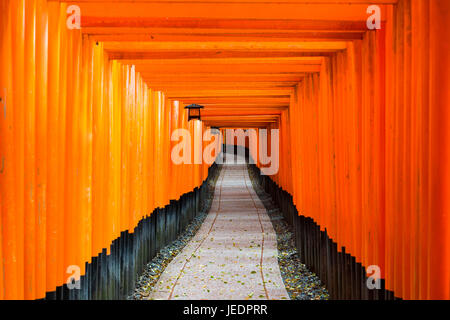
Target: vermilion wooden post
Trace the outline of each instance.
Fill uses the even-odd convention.
[[[17,235],[16,239],[17,253],[17,299],[24,299],[24,201],[25,194],[24,187],[24,169],[20,169],[25,167],[24,149],[24,86],[24,66],[25,60],[24,56],[25,30],[25,5],[24,0],[10,2],[11,6],[12,30],[13,34],[12,39],[12,64],[13,68],[12,72],[13,82],[14,120],[14,155],[16,168],[14,173],[15,205],[15,212],[17,227]]]
[[[121,67],[122,71],[123,86],[121,89],[122,96],[121,97],[121,168],[121,230],[128,230],[129,220],[128,218],[129,214],[129,199],[128,195],[129,191],[129,160],[128,149],[129,143],[128,141],[130,133],[129,132],[129,123],[128,116],[129,118],[128,101],[128,94],[129,68],[128,64]]]
[[[2,138],[0,145],[0,186],[1,194],[0,201],[1,215],[2,231],[2,248],[3,262],[2,275],[4,280],[3,284],[7,290],[3,290],[4,299],[17,299],[19,294],[17,279],[23,275],[18,274],[16,237],[21,235],[17,234],[17,226],[15,212],[14,181],[14,172],[13,129],[14,114],[13,109],[13,90],[12,67],[10,61],[12,61],[12,40],[11,1],[3,1],[0,6],[1,12],[0,33],[1,37],[0,61],[5,70],[0,75],[0,91],[2,113],[0,123],[0,134]]]
[[[142,126],[143,124],[142,140],[143,148],[142,163],[143,195],[143,212],[144,216],[148,216],[151,212],[149,200],[150,200],[149,193],[152,186],[150,183],[150,169],[148,165],[151,146],[149,142],[149,131],[150,129],[149,124],[150,118],[149,101],[148,96],[150,91],[145,83],[143,86],[143,93],[142,102],[143,106],[142,115]]]
[[[179,127],[179,117],[180,119],[179,111],[180,113],[179,105],[179,101],[171,101],[171,121],[169,133],[169,139],[171,140],[172,135]],[[178,189],[179,184],[178,181],[178,170],[179,166],[173,164],[170,158],[171,172],[171,179],[169,180],[173,182],[170,189],[170,200],[177,200],[179,194]],[[170,157],[173,148],[178,142],[174,141],[170,141]]]
[[[66,204],[65,191],[66,161],[66,116],[67,94],[67,57],[68,53],[67,48],[67,29],[65,25],[66,19],[66,5],[61,3],[59,12],[60,38],[60,55],[59,84],[58,121],[57,141],[58,155],[57,178],[58,182],[57,191],[57,250],[57,286],[62,286],[65,282],[67,275],[64,263],[64,253],[65,249],[64,244],[65,238],[64,234],[65,216],[58,213],[65,211],[65,202]]]
[[[25,183],[25,235],[25,245],[24,249],[25,257],[24,281],[25,291],[25,299],[36,299],[36,193],[36,179],[35,175],[36,165],[36,141],[35,137],[36,133],[36,60],[35,56],[36,40],[36,3],[34,1],[26,5],[25,12],[25,74],[26,74],[24,86],[25,90],[25,102],[24,124],[25,132],[24,136],[25,140],[25,171],[24,175]]]
[[[448,107],[450,102],[448,90],[441,90],[448,87],[449,81],[448,69],[449,63],[448,51],[449,47],[447,34],[440,34],[447,24],[450,17],[449,3],[439,0],[430,1],[430,61],[430,140],[430,178],[432,182],[430,186],[430,246],[429,251],[430,273],[430,284],[429,299],[449,299],[450,266],[449,237],[450,214],[448,204],[449,184],[447,179],[449,175],[448,128],[449,112]]]
[[[91,198],[89,193],[90,189],[90,176],[89,163],[92,163],[89,156],[90,146],[91,146],[89,136],[89,119],[90,115],[89,108],[89,70],[90,44],[86,36],[83,36],[80,45],[80,86],[79,109],[79,129],[78,133],[79,153],[79,186],[78,190],[79,212],[79,249],[79,258],[78,262],[81,269],[81,275],[86,275],[86,262],[90,262],[90,241],[91,237],[90,226],[90,220]],[[87,286],[87,284],[82,285]]]
[[[36,298],[41,299],[45,297],[46,289],[46,231],[47,201],[46,194],[48,177],[47,172],[47,116],[48,72],[48,19],[47,2],[44,0],[37,1],[36,22],[36,115],[36,182],[36,284]]]
[[[74,42],[74,35],[73,31],[67,31],[67,49],[66,53],[67,59],[65,78],[67,85],[65,107],[65,143],[66,147],[64,155],[65,170],[64,175],[64,184],[63,188],[64,194],[64,221],[62,231],[64,235],[63,252],[63,266],[62,275],[64,283],[70,275],[65,272],[69,266],[73,264],[74,258],[74,249],[73,244],[75,235],[74,230],[75,210],[75,203],[74,195],[76,188],[77,180],[74,173],[76,160],[74,155],[78,152],[75,140],[76,123],[78,119],[74,104],[75,86],[76,80],[74,76],[74,64],[72,63],[76,58],[73,48]]]
[[[48,97],[47,120],[47,165],[48,171],[47,192],[46,197],[47,201],[46,250],[46,264],[47,268],[46,277],[46,292],[55,292],[57,283],[57,253],[57,225],[58,209],[57,205],[58,201],[58,159],[59,155],[58,146],[59,106],[60,46],[60,32],[59,17],[60,7],[59,3],[48,3],[49,14],[48,19],[48,57],[49,61],[48,68]]]
[[[154,95],[154,91],[151,89],[149,89],[149,122],[149,137],[147,143],[149,147],[149,162],[148,164],[150,175],[149,181],[150,185],[149,189],[150,205],[151,213],[156,207],[156,191],[154,187],[155,183],[155,173],[153,169],[154,168],[155,154],[155,148],[156,148],[154,136],[155,136],[155,115],[154,111],[155,106]]]

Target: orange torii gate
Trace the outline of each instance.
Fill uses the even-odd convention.
[[[326,235],[342,255],[362,268],[378,266],[388,294],[403,299],[450,299],[450,183],[448,33],[444,32],[450,13],[448,0],[349,0],[221,1],[114,1],[1,0],[0,5],[0,231],[0,299],[36,299],[50,297],[62,298],[70,266],[80,266],[80,276],[85,279],[92,265],[117,254],[115,243],[153,243],[155,238],[144,238],[157,219],[185,207],[196,208],[208,174],[208,163],[175,165],[170,161],[173,129],[188,129],[195,140],[209,127],[280,129],[280,170],[264,183],[297,218],[298,227],[321,238]],[[184,106],[195,102],[204,106],[202,123],[188,122]],[[380,7],[381,29],[367,30],[368,5]],[[67,9],[74,4],[81,10],[81,29],[69,28],[72,11]],[[345,293],[329,282],[333,298],[363,297],[360,292]],[[126,258],[138,265],[151,257],[137,255],[138,249],[130,247]],[[126,293],[112,290],[83,298],[117,298]],[[320,266],[319,248],[303,259],[314,267]],[[126,289],[131,288],[136,274],[130,271]],[[310,239],[311,248],[321,247]]]

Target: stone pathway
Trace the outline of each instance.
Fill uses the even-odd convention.
[[[178,256],[173,259],[162,274],[158,282],[148,299],[210,299],[233,300],[289,299],[281,277],[277,259],[277,244],[276,235],[265,209],[254,190],[245,164],[225,164],[216,185],[214,198],[211,209],[200,229]]]

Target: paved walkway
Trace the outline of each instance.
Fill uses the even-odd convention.
[[[214,199],[209,213],[198,232],[185,247],[180,254],[171,261],[161,276],[149,299],[222,299],[226,300],[239,299],[289,299],[280,274],[277,257],[276,235],[264,206],[253,189],[245,164],[225,164],[223,168],[215,189]]]

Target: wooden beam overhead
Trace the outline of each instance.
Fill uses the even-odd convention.
[[[137,70],[141,72],[143,77],[149,74],[176,73],[180,74],[185,73],[212,73],[216,74],[221,73],[290,73],[319,72],[322,61],[322,57],[293,57],[291,58],[231,58],[227,59],[223,58],[217,59],[162,59],[122,60],[122,63],[135,65]]]
[[[278,121],[279,121],[278,117],[272,117],[250,116],[246,118],[242,116],[238,116],[236,117],[205,117],[204,121],[213,122],[218,122],[232,124],[239,122],[240,123],[256,123],[254,122],[263,123],[274,123]]]
[[[244,109],[222,110],[216,109],[210,109],[206,110],[206,109],[202,111],[202,117],[205,116],[205,117],[214,116],[226,116],[230,115],[230,114],[235,116],[238,115],[246,116],[267,115],[275,115],[279,116],[281,114],[282,110],[272,109],[262,109],[258,110]]]
[[[205,32],[205,30],[212,30],[216,32],[233,32],[240,31],[241,33],[262,32],[317,32],[337,32],[346,33],[363,32],[367,31],[366,21],[367,17],[363,20],[359,21],[325,20],[272,20],[256,19],[252,20],[238,19],[197,19],[191,18],[187,19],[181,18],[117,18],[91,17],[83,16],[81,20],[81,29],[83,33],[91,34],[100,33],[109,34],[108,30],[115,32],[121,32],[126,31],[131,33],[144,32],[163,29],[181,32],[185,30],[190,30],[186,34],[193,32]]]
[[[184,41],[182,42],[191,41],[195,42],[202,41],[217,42],[224,41],[241,42],[245,41],[280,42],[319,41],[341,41],[362,40],[363,32],[321,32],[311,31],[307,32],[285,33],[280,32],[276,33],[253,32],[253,33],[246,32],[242,33],[201,33],[193,31],[184,33],[172,33],[162,34],[153,32],[146,30],[140,33],[132,30],[125,32],[110,30],[116,28],[103,28],[102,32],[97,32],[82,30],[96,40],[105,42],[110,41],[136,42],[152,41],[163,42]]]
[[[262,115],[250,114],[245,114],[233,115],[227,114],[229,115],[206,115],[201,117],[205,119],[206,120],[231,120],[235,119],[244,120],[265,120],[263,121],[270,120],[274,120],[279,119],[279,115],[265,115],[267,114]]]
[[[231,128],[266,128],[269,124],[270,123],[259,122],[261,123],[238,122],[231,123],[227,122],[209,121],[205,121],[205,125],[210,127]]]
[[[208,90],[202,89],[194,91],[172,90],[168,90],[165,92],[166,96],[172,99],[183,100],[184,98],[201,97],[225,97],[232,96],[236,97],[241,96],[267,96],[272,97],[281,96],[285,97],[290,95],[294,91],[293,88],[275,88],[269,89],[265,88],[263,89],[248,89],[244,90],[240,89],[228,89]]]
[[[209,65],[203,65],[193,66],[188,64],[179,66],[175,65],[146,65],[136,64],[136,70],[140,72],[143,78],[145,78],[154,74],[165,74],[163,73],[173,74],[177,73],[182,74],[186,73],[190,74],[194,73],[199,75],[212,73],[217,74],[241,73],[254,74],[264,73],[273,74],[293,74],[306,73],[319,72],[321,67],[320,64],[314,65],[306,65],[298,64],[286,65],[282,64],[276,65],[253,65],[249,64],[237,65],[217,65],[213,64]]]
[[[229,96],[225,97],[198,97],[186,98],[180,101],[183,103],[188,104],[195,103],[203,105],[212,104],[228,104],[228,105],[236,103],[239,104],[249,104],[262,105],[272,103],[270,104],[283,105],[289,105],[290,99],[289,97],[244,97],[240,96],[234,97]]]
[[[304,28],[313,22],[309,22],[303,21],[301,25],[296,25],[292,28],[280,29],[280,27],[272,29],[265,27],[261,29],[257,28],[249,28],[248,25],[244,28],[218,28],[182,27],[170,27],[136,26],[128,27],[124,25],[116,26],[93,27],[83,26],[82,29],[83,33],[90,35],[131,35],[148,34],[150,40],[157,40],[156,38],[152,39],[151,36],[156,35],[166,36],[173,35],[192,35],[213,36],[226,35],[230,36],[243,37],[247,35],[252,35],[264,37],[268,37],[282,35],[286,37],[293,36],[307,36],[312,35],[333,37],[342,35],[346,33],[353,34],[363,34],[365,30],[337,29],[339,30],[321,30],[324,28],[314,29],[306,29]],[[268,25],[272,24],[272,21],[268,21]]]
[[[104,50],[128,52],[141,52],[157,50],[158,51],[213,51],[224,50],[231,51],[254,50],[263,51],[318,52],[331,52],[339,50],[345,50],[347,45],[345,41],[323,41],[279,42],[194,42],[129,42],[125,45],[121,41],[104,42]]]
[[[201,1],[197,0],[47,0],[50,2],[82,3],[86,2],[90,3],[94,2],[99,3],[119,3],[117,2],[126,3],[170,3],[174,2],[187,4],[201,2],[218,3],[222,3],[224,0],[205,0]],[[343,4],[347,5],[362,4],[396,4],[399,0],[314,0],[314,4]],[[227,2],[232,3],[257,3],[261,4],[268,3],[284,3],[311,4],[313,0],[227,0]]]
[[[258,103],[254,104],[236,103],[231,104],[219,103],[207,103],[209,104],[204,104],[205,108],[204,110],[222,110],[226,109],[226,111],[239,110],[255,109],[262,110],[284,110],[288,108],[290,106],[286,105],[273,103]]]
[[[139,52],[107,51],[110,59],[118,59],[122,60],[126,59],[130,60],[149,59],[161,59],[165,60],[174,59],[212,59],[235,58],[275,58],[282,57],[280,58],[289,57],[316,57],[331,56],[332,53],[316,52],[312,52],[304,53],[306,52],[272,51],[259,51],[255,50],[249,51],[241,51],[237,50],[231,51],[222,50],[218,51],[202,51],[202,52],[191,50],[173,52],[153,50],[155,51]]]
[[[266,82],[263,81],[259,82],[224,82],[219,81],[205,82],[199,82],[191,83],[187,82],[171,81],[165,82],[151,82],[151,88],[157,90],[169,90],[173,89],[186,90],[200,90],[204,89],[208,90],[225,89],[253,89],[276,88],[285,88],[294,87],[299,82],[284,82],[280,81]]]
[[[233,83],[237,81],[245,82],[246,81],[254,82],[259,81],[281,81],[298,82],[302,80],[304,76],[304,73],[290,74],[280,74],[254,73],[250,74],[244,73],[225,73],[221,74],[211,73],[186,73],[182,74],[176,73],[168,73],[164,74],[150,74],[143,76],[143,79],[150,84],[161,81],[165,82],[169,82],[173,81],[190,83],[207,82],[215,81],[213,82]]]
[[[365,21],[367,17],[367,3],[356,3],[349,5],[350,1],[338,3],[315,3],[311,1],[307,3],[288,3],[284,1],[273,3],[242,2],[238,3],[224,1],[220,2],[194,1],[188,3],[181,1],[166,2],[156,1],[146,2],[94,1],[68,1],[79,6],[82,14],[82,26],[91,26],[92,21],[104,21],[109,18],[114,18],[119,24],[125,19],[138,19],[139,25],[142,19],[148,18],[165,20],[169,22],[173,19],[182,19],[191,20],[191,23],[198,23],[204,19],[210,21],[216,19],[240,20],[245,19],[250,21],[267,20],[307,20],[330,21]],[[385,5],[379,4],[382,11],[382,17],[386,17]]]
[[[291,64],[314,65],[321,64],[323,60],[321,56],[310,57],[312,56],[303,56],[301,57],[272,57],[236,58],[201,58],[179,59],[142,59],[136,60],[132,59],[128,60],[126,59],[121,61],[122,63],[129,64],[134,64],[142,66],[159,65],[212,65],[210,64],[219,65],[238,65],[242,64],[267,65]]]

